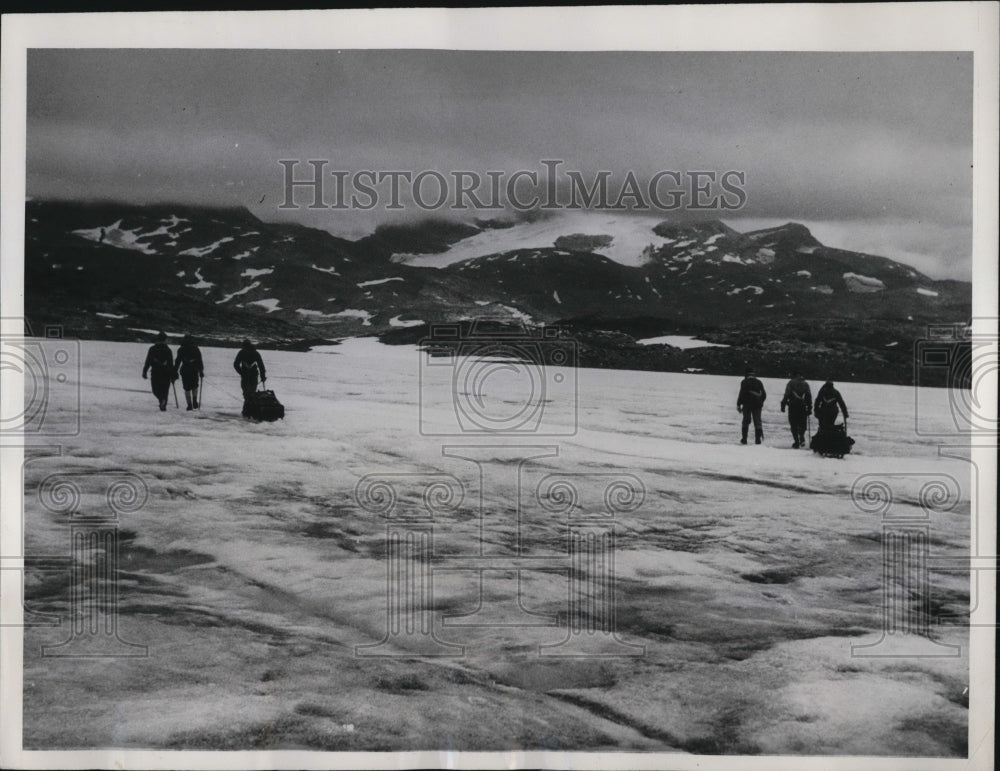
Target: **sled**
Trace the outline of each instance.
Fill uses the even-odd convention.
[[[846,424],[835,424],[832,428],[821,429],[811,438],[810,449],[824,457],[842,458],[849,453],[856,440],[847,435],[847,429]]]
[[[253,393],[244,403],[242,413],[244,417],[260,421],[274,421],[284,418],[285,411],[283,406],[278,400],[273,391],[269,390],[263,390]]]

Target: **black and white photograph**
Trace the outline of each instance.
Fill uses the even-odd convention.
[[[803,768],[992,768],[994,759],[997,386],[997,3],[910,5],[608,7],[4,16],[3,51],[0,613],[0,765],[7,768]]]

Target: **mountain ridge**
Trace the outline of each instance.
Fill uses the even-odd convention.
[[[782,339],[817,326],[839,335],[833,320],[894,330],[881,345],[902,346],[899,337],[914,339],[927,324],[967,321],[971,312],[971,284],[934,279],[889,258],[826,247],[800,222],[741,233],[719,220],[640,222],[601,213],[558,221],[540,217],[458,223],[440,218],[382,227],[354,242],[299,223],[265,223],[244,207],[30,200],[26,205],[25,266],[26,313],[33,322],[60,323],[74,336],[143,340],[145,330],[169,325],[211,341],[253,336],[266,345],[290,345],[297,341],[377,334],[393,340],[403,328],[479,319],[535,325],[561,322],[628,335],[629,319],[655,319],[650,332],[736,334],[749,329],[780,329]],[[398,260],[400,249],[446,258],[456,251],[487,251],[434,268]],[[627,265],[608,256],[619,236],[625,239]],[[647,347],[627,354],[647,367],[656,364]],[[535,232],[550,243],[528,247]],[[594,360],[620,361],[622,344],[617,352]],[[898,361],[889,366],[901,380],[902,364]]]

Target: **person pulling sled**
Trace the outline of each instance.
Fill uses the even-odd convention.
[[[808,416],[812,413],[812,399],[811,388],[800,372],[795,372],[787,384],[780,407],[783,413],[787,409],[790,428],[793,438],[793,449],[798,449],[806,446],[806,437]]]
[[[166,335],[161,330],[156,337],[156,343],[149,348],[142,372],[142,379],[150,379],[153,394],[157,398],[160,411],[166,411],[169,392],[172,382],[177,379],[173,365],[173,356],[170,348],[166,344]]]
[[[266,370],[262,359],[258,351],[249,340],[244,340],[240,350],[235,357],[233,365],[241,380],[241,385],[244,401],[248,400],[256,391],[258,382],[266,382]]]
[[[263,361],[259,353],[249,340],[244,340],[241,348],[234,361],[234,367],[241,377],[241,384],[244,400],[242,416],[256,420],[272,421],[284,418],[284,408],[271,390],[257,391],[258,375],[261,383],[266,382],[266,372]]]
[[[199,409],[199,384],[204,375],[203,359],[200,350],[195,341],[190,335],[184,335],[178,349],[174,366],[175,372],[175,381],[179,373],[186,398],[188,411]]]
[[[814,405],[814,409],[819,425],[817,433],[812,439],[810,445],[812,450],[824,456],[840,458],[849,453],[855,442],[847,433],[846,422],[849,416],[847,408],[842,396],[832,381],[827,380],[818,392]],[[841,424],[836,423],[837,417],[842,410],[845,421]]]
[[[737,410],[743,414],[741,444],[747,444],[749,425],[752,419],[754,424],[756,444],[761,444],[763,437],[761,411],[766,398],[766,391],[761,381],[755,377],[755,371],[751,368],[747,368],[744,378],[741,384],[737,402]]]

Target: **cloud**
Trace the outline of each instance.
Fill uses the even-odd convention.
[[[329,229],[360,234],[382,221],[421,215],[418,211],[288,212],[276,208],[284,198],[282,159],[327,159],[331,170],[475,171],[540,169],[543,159],[559,159],[588,178],[605,169],[620,179],[631,170],[642,181],[662,170],[744,171],[747,202],[739,216],[838,224],[835,235],[866,251],[940,261],[940,273],[962,273],[968,264],[971,227],[972,56],[952,53],[591,52],[100,50],[31,50],[28,54],[28,193],[36,197],[116,197],[134,201],[172,200],[249,206],[264,219],[294,219]]]

